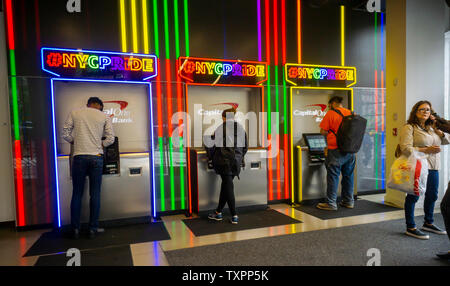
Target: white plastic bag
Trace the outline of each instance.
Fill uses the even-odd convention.
[[[420,196],[424,194],[426,190],[427,181],[428,173],[428,166],[427,157],[424,153],[418,152],[414,152],[408,157],[403,155],[396,159],[391,167],[391,171],[387,186],[389,188],[401,191],[413,195]]]

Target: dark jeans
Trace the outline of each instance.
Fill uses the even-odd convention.
[[[434,211],[435,203],[438,198],[439,176],[439,170],[429,170],[428,174],[426,190],[424,203],[425,223],[433,224],[434,220]],[[408,194],[406,197],[404,206],[405,212],[406,223],[407,227],[412,229],[416,227],[414,219],[414,211],[415,205],[419,199],[419,196],[412,195]]]
[[[450,240],[450,181],[447,190],[441,203],[441,213],[443,217],[447,234]]]
[[[235,203],[234,188],[234,184],[233,182],[234,176],[230,175],[221,175],[222,180],[221,187],[219,203],[217,210],[218,213],[222,212],[222,211],[225,206],[225,204],[228,204],[229,209],[232,216],[236,215]]]
[[[353,204],[354,200],[353,193],[354,193],[353,186],[354,182],[355,154],[346,153],[342,153],[337,149],[333,150],[328,150],[328,154],[325,163],[327,171],[327,203],[333,206],[337,206],[337,193],[339,182],[340,175],[342,171],[342,179],[341,184],[342,186],[341,195],[343,202]]]
[[[86,177],[87,175],[89,178],[90,208],[90,215],[89,228],[93,230],[98,230],[98,223],[100,208],[100,197],[103,168],[103,157],[99,156],[83,155],[75,156],[73,160],[72,170],[73,192],[71,204],[71,224],[73,228],[80,229],[81,206]]]

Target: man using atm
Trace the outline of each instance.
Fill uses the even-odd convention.
[[[325,162],[327,173],[327,199],[325,203],[319,203],[316,207],[323,210],[336,211],[337,209],[337,193],[340,175],[342,171],[342,199],[340,206],[352,209],[354,206],[353,190],[354,176],[354,172],[356,157],[354,153],[341,153],[338,148],[336,135],[343,119],[343,117],[351,115],[351,111],[342,106],[343,98],[339,96],[335,96],[328,101],[329,110],[323,119],[320,125],[322,135],[327,136],[328,147],[325,151],[326,158]],[[341,115],[334,110],[340,111]]]
[[[103,229],[98,229],[98,222],[100,210],[100,197],[103,169],[103,147],[107,147],[114,143],[115,139],[112,124],[107,115],[101,111],[103,108],[103,103],[98,97],[90,97],[86,107],[72,111],[65,122],[63,129],[63,136],[64,140],[72,144],[74,149],[72,168],[72,173],[73,191],[71,205],[71,224],[73,232],[73,238],[78,239],[80,232],[80,228],[81,206],[86,176],[89,176],[90,206],[89,238],[94,238],[97,232],[103,232]],[[101,141],[104,136],[105,140]]]

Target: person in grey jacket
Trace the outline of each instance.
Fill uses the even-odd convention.
[[[428,101],[419,101],[413,107],[406,125],[402,129],[400,133],[400,147],[402,154],[408,157],[415,151],[427,154],[427,160],[429,169],[424,204],[425,220],[421,230],[438,234],[447,234],[442,230],[434,224],[434,206],[438,198],[440,159],[441,145],[445,145],[450,143],[450,139],[449,135],[436,128],[435,124],[430,118],[432,111],[432,104]],[[404,206],[406,223],[407,228],[406,235],[420,239],[429,239],[428,235],[417,229],[414,219],[414,213],[415,205],[419,199],[419,196],[408,194],[406,197]]]

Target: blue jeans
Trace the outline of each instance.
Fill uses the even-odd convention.
[[[71,224],[73,229],[80,229],[81,206],[86,177],[87,175],[89,178],[90,208],[90,215],[89,228],[93,230],[98,230],[98,223],[100,208],[100,196],[102,179],[103,169],[103,157],[99,156],[84,155],[74,156],[72,170],[73,194],[71,204]]]
[[[342,171],[342,182],[341,180],[342,189],[341,194],[343,202],[350,204],[354,203],[353,191],[354,175],[354,171],[356,158],[355,154],[346,153],[342,153],[337,149],[333,150],[328,150],[328,155],[327,155],[325,163],[327,171],[327,204],[337,207],[337,193],[340,175]]]
[[[424,203],[425,223],[429,224],[433,224],[434,220],[434,211],[435,203],[438,198],[439,176],[439,170],[429,170],[428,174],[426,190]],[[419,199],[419,196],[412,195],[408,194],[406,197],[404,206],[406,222],[407,228],[417,228],[414,220],[414,213],[415,205]]]

